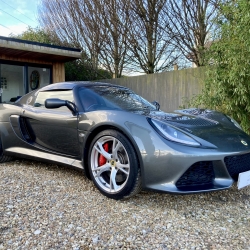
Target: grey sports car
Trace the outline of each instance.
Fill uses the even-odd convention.
[[[201,109],[190,109],[178,110],[173,113],[165,113],[160,110],[158,105],[154,105],[141,97],[128,88],[104,83],[80,82],[67,82],[63,83],[52,84],[29,93],[12,104],[0,104],[0,163],[11,160],[15,156],[19,157],[64,164],[83,169],[87,177],[91,179],[102,194],[114,199],[120,199],[134,195],[143,188],[157,191],[183,194],[219,190],[230,188],[234,181],[237,181],[239,174],[250,170],[250,138],[233,119],[219,112]]]

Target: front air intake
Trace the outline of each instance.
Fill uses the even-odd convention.
[[[187,188],[195,188],[195,186],[200,186],[198,187],[212,185],[215,178],[215,176],[213,168],[213,163],[210,161],[201,161],[203,162],[198,162],[194,164],[180,177],[176,183],[176,187],[180,189]]]
[[[250,170],[250,153],[246,154],[240,155],[230,156],[225,157],[224,161],[226,165],[228,171],[231,177],[236,181],[238,180],[238,177],[239,173],[243,172],[248,171]]]

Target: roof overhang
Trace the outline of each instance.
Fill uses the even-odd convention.
[[[0,55],[9,57],[27,58],[36,60],[60,62],[65,62],[70,61],[81,58],[81,50],[72,48],[57,46],[46,44],[28,41],[24,40],[5,37],[0,36]]]

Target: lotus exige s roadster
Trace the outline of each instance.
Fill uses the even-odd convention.
[[[4,103],[0,105],[0,163],[6,162],[14,157],[18,157],[64,164],[83,169],[87,177],[91,179],[102,194],[114,199],[120,199],[134,195],[143,189],[180,194],[204,192],[230,188],[234,181],[238,180],[239,186],[249,185],[248,181],[242,181],[250,177],[250,136],[243,132],[238,123],[226,115],[215,111],[200,109],[190,109],[178,110],[172,113],[166,113],[128,88],[104,83],[82,82],[65,82],[50,85],[26,94],[14,103],[10,104]]]

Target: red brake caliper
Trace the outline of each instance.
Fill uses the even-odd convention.
[[[99,156],[98,162],[99,166],[101,166],[105,164],[107,160],[101,153]],[[107,153],[108,151],[108,143],[105,143],[103,146],[104,149]]]

